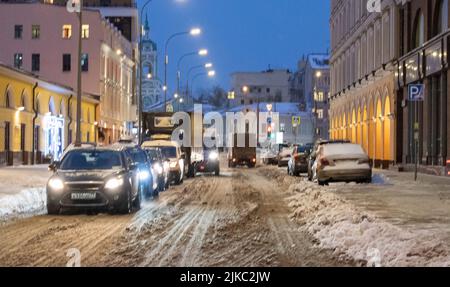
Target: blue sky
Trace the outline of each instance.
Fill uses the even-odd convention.
[[[169,88],[173,89],[176,81],[176,62],[182,54],[204,48],[209,50],[209,56],[204,59],[197,57],[188,58],[183,62],[183,70],[185,74],[189,67],[203,63],[207,60],[214,63],[217,75],[214,80],[204,78],[197,80],[195,90],[218,84],[228,90],[230,83],[230,73],[237,71],[259,71],[267,69],[270,64],[272,68],[284,68],[295,69],[298,59],[304,54],[315,52],[326,52],[330,45],[329,36],[329,15],[330,5],[328,0],[166,0],[154,0],[147,7],[151,31],[151,37],[159,46],[159,76],[163,79],[163,50],[166,39],[173,33],[187,30],[191,27],[198,26],[204,31],[200,38],[182,37],[171,42],[169,53],[171,57],[171,64],[169,68]],[[141,5],[145,2],[138,0]]]

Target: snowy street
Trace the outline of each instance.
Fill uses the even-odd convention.
[[[387,171],[375,172],[373,184],[333,184],[323,187],[307,182],[305,178],[288,176],[285,169],[270,166],[253,169],[224,170],[220,177],[200,176],[161,194],[158,200],[146,203],[143,209],[132,215],[121,216],[104,214],[94,215],[81,214],[54,216],[45,215],[45,198],[44,185],[49,174],[43,167],[31,168],[0,169],[3,193],[0,198],[2,218],[9,218],[1,223],[0,266],[64,266],[68,263],[67,251],[73,247],[81,252],[81,266],[315,266],[450,266],[449,229],[445,223],[449,220],[450,193],[447,180],[421,176],[418,185],[411,182],[410,175]],[[26,196],[31,189],[33,196]]]

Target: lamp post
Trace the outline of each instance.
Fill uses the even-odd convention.
[[[168,91],[167,82],[167,67],[169,63],[168,48],[170,43],[173,39],[177,37],[186,35],[197,36],[201,34],[202,30],[198,28],[194,28],[189,31],[179,32],[172,35],[168,38],[165,44],[164,65],[164,88],[163,86],[164,94],[164,109],[166,109],[167,101],[167,89]]]
[[[317,133],[318,125],[318,118],[317,107],[318,109],[316,94],[318,93],[317,84],[318,78],[319,80],[322,76],[322,72],[321,71],[317,71],[315,74],[314,89],[313,93],[314,109],[314,113],[315,131],[314,129],[315,140],[319,139],[318,138],[318,131]]]
[[[217,73],[213,70],[211,70],[211,71],[199,73],[195,75],[194,76],[191,81],[191,90],[190,95],[192,95],[192,100],[193,98],[193,90],[194,84],[197,79],[202,76],[208,76],[210,78],[214,77],[216,74]],[[189,93],[187,96],[189,101]]]
[[[179,93],[180,89],[181,73],[181,64],[184,59],[188,57],[197,55],[202,56],[207,56],[208,54],[208,50],[206,49],[201,49],[201,50],[188,53],[185,54],[181,56],[177,63],[177,91],[175,92]]]
[[[138,107],[139,105],[138,111],[139,115],[138,122],[138,133],[139,145],[141,145],[143,140],[142,129],[143,114],[142,99],[142,90],[143,74],[142,76],[143,70],[142,56],[143,48],[143,33],[142,22],[140,26],[139,41],[139,92]],[[149,0],[143,5],[140,16],[141,22],[143,18],[143,11],[144,13],[146,6],[153,0]]]
[[[79,24],[78,47],[78,63],[77,68],[78,66],[77,77],[77,108],[76,131],[76,135],[75,146],[81,146],[81,116],[82,110],[81,112],[82,90],[82,76],[81,72],[82,66],[81,67],[82,47],[82,19],[83,0],[79,0],[79,5],[80,5],[78,13],[79,20]]]
[[[213,64],[209,62],[203,65],[199,65],[191,67],[188,71],[186,79],[186,95],[190,94],[189,93],[189,81],[191,74],[193,71],[201,68],[210,69],[213,67]]]

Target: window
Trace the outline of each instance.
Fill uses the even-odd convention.
[[[32,25],[32,39],[39,39],[40,37],[40,25]]]
[[[23,65],[23,57],[22,53],[18,53],[14,54],[14,67],[18,69],[21,69]]]
[[[82,25],[82,38],[84,39],[88,39],[89,37],[89,25]]]
[[[81,61],[81,70],[84,72],[88,72],[89,68],[89,58],[88,54],[82,54]]]
[[[270,93],[270,88],[267,88],[266,91],[268,93]]]
[[[324,113],[323,109],[317,109],[317,118],[319,119],[323,119],[324,117]]]
[[[414,36],[413,43],[414,47],[412,48],[418,48],[416,47],[422,46],[425,40],[424,21],[424,16],[421,10],[420,9],[417,13],[414,23],[414,31],[413,38]]]
[[[63,71],[66,72],[71,71],[71,55],[69,54],[63,54]]]
[[[70,25],[63,25],[62,34],[62,38],[65,39],[70,39],[72,35],[72,26]]]
[[[35,72],[40,71],[40,54],[32,54],[32,71]]]
[[[324,93],[322,92],[315,92],[314,95],[314,100],[318,102],[323,102],[324,100]]]
[[[21,25],[15,25],[15,39],[22,39],[23,30],[23,26]]]

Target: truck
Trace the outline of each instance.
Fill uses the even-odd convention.
[[[203,141],[204,128],[203,123],[203,117],[194,116],[194,113],[189,113],[191,121],[191,146],[180,146],[182,153],[182,158],[184,161],[185,176],[194,178],[197,172],[214,172],[217,176],[220,172],[219,156],[215,149],[207,149],[203,147],[203,142],[195,143],[194,136],[200,134]],[[144,141],[150,141],[163,140],[170,141],[173,133],[182,123],[173,123],[173,117],[174,113],[163,112],[159,113],[143,113],[143,135]]]
[[[253,168],[256,166],[257,158],[256,135],[247,133],[243,134],[235,134],[231,135],[233,138],[233,145],[228,151],[228,164],[229,168],[235,168],[238,166],[246,166],[249,168]],[[245,145],[240,145],[240,140],[245,139]],[[252,143],[253,139],[255,141]]]

